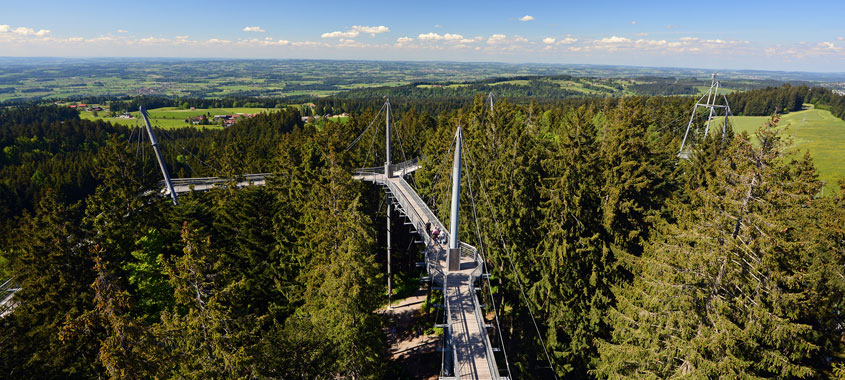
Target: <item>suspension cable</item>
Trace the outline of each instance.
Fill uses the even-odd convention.
[[[372,135],[371,143],[368,149],[364,164],[368,164],[369,162],[369,158],[373,148],[376,137],[380,128],[378,125]],[[374,121],[377,119],[375,118],[372,120]],[[381,113],[379,112],[380,113],[375,116],[377,116]],[[371,124],[372,126],[372,121]]]
[[[439,183],[443,176],[441,174],[446,165],[454,147],[456,139],[452,139],[450,146],[446,154],[443,158],[440,166],[436,172],[431,184],[429,192],[433,194],[436,192],[436,187]]]
[[[370,122],[370,123],[365,130],[344,149],[344,152],[348,151],[360,141],[361,139],[372,126],[377,119],[384,110],[386,104],[386,102]]]
[[[464,157],[464,168],[467,172],[468,177],[467,182],[472,208],[473,216],[475,220],[475,225],[479,248],[484,273],[490,273],[487,264],[486,258],[484,254],[484,249],[482,236],[480,232],[480,228],[479,223],[474,196],[471,183],[471,177],[467,163]],[[502,352],[505,358],[506,367],[509,377],[512,376],[507,353],[505,346],[495,301],[492,291],[492,287],[489,276],[486,276],[486,281],[490,297],[490,302],[492,306],[494,314],[494,318],[502,349]],[[463,155],[466,156],[466,146],[462,139]]]
[[[512,254],[505,241],[500,225],[490,202],[489,195],[486,191],[477,169],[475,162],[469,150],[467,153],[473,168],[481,186],[481,194],[484,195],[487,205],[492,217],[504,251],[507,255],[508,260],[518,284],[522,298],[525,303],[539,339],[549,366],[553,373],[555,380],[559,379],[547,349],[545,342],[541,334],[532,309],[528,299],[525,293],[523,285],[518,271],[513,260]]]
[[[209,164],[196,155],[189,149],[179,142],[174,138],[163,128],[157,127],[158,130],[166,140],[172,142],[176,144],[181,148],[181,152],[185,152],[198,161],[204,166],[212,170],[213,174],[222,177],[222,171],[216,167]],[[186,162],[192,173],[196,173],[189,163]]]

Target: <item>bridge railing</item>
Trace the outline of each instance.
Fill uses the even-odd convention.
[[[254,182],[264,180],[273,174],[270,173],[258,173],[254,174],[247,174],[237,178],[213,177],[182,178],[175,178],[170,181],[175,186],[193,185],[197,186],[208,185],[217,185],[232,182]],[[164,185],[164,181],[160,181],[159,184],[162,188]]]
[[[420,158],[413,158],[415,159],[408,160],[395,165],[393,169],[395,174],[402,176],[404,175],[406,170],[414,168],[414,169],[419,167],[419,162]]]
[[[13,300],[11,300],[15,292],[19,291],[20,289],[16,282],[15,283],[14,278],[11,278],[0,284],[0,318],[4,317],[13,310],[15,306]]]
[[[384,166],[381,166],[377,167],[360,168],[353,170],[353,175],[368,175],[379,174],[383,175],[384,173]]]

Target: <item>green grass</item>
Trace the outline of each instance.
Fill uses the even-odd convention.
[[[451,89],[470,86],[468,85],[470,84],[459,84],[439,85],[433,85],[430,84],[426,85],[418,85],[415,87],[420,88],[435,88],[435,86],[438,86],[444,88]]]
[[[210,115],[208,119],[212,119],[214,115],[223,114],[233,114],[238,113],[251,114],[265,112],[271,112],[275,109],[263,108],[220,108],[198,109],[193,110],[187,109],[181,109],[174,107],[162,107],[164,108],[151,109],[147,111],[152,125],[158,127],[167,129],[180,128],[190,126],[214,128],[220,128],[216,125],[200,126],[185,122],[185,119],[203,115]],[[80,118],[90,120],[102,120],[121,125],[133,127],[137,125],[142,125],[143,121],[138,118],[138,112],[130,112],[136,119],[130,119],[114,118],[108,117],[108,112],[100,111],[97,117],[94,117],[92,112],[84,111],[80,111]]]
[[[492,82],[491,86],[505,85],[506,84],[524,86],[528,86],[530,82],[529,80],[507,80],[509,81],[504,81],[493,83]]]
[[[784,133],[793,139],[793,146],[801,155],[804,151],[809,151],[819,172],[819,178],[826,183],[825,194],[832,194],[838,190],[837,180],[845,177],[845,121],[834,117],[828,110],[810,109],[782,115],[779,126],[784,128]],[[747,132],[752,136],[754,131],[766,122],[770,118],[763,116],[735,116],[730,118],[735,132]],[[714,119],[714,123],[718,126],[718,120]]]

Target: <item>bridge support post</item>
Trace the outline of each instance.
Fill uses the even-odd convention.
[[[174,205],[178,205],[177,195],[174,189],[167,169],[165,165],[155,137],[146,111],[144,106],[139,106],[139,112],[144,120],[146,129],[163,176],[167,188],[169,192]]]
[[[458,234],[459,222],[459,203],[460,197],[461,165],[462,134],[460,125],[458,126],[455,139],[456,139],[453,162],[452,175],[452,184],[451,207],[450,220],[449,243],[449,249],[447,259],[447,267],[448,271],[456,271],[460,270],[460,254]]]
[[[391,161],[391,144],[390,117],[390,107],[389,99],[386,100],[386,147],[385,176],[390,179],[393,175],[393,169]]]
[[[392,310],[391,300],[392,302],[392,281],[391,258],[391,224],[392,205],[389,196],[387,198],[387,255],[387,287],[388,303],[387,310]]]

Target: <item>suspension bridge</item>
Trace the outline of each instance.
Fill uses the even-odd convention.
[[[448,229],[405,178],[421,168],[419,159],[411,159],[394,165],[391,161],[391,130],[390,103],[386,100],[385,107],[386,162],[383,166],[356,169],[352,178],[381,186],[386,193],[387,203],[387,261],[388,295],[392,294],[391,243],[392,234],[391,227],[395,210],[418,239],[414,242],[424,245],[423,261],[418,265],[426,269],[422,280],[427,283],[429,300],[433,290],[442,293],[442,304],[434,305],[443,317],[434,325],[443,331],[440,347],[441,359],[440,379],[510,380],[510,369],[491,289],[483,251],[458,239],[462,166],[467,171],[461,126],[457,128],[450,152],[454,151],[451,175],[451,204]],[[147,136],[153,148],[163,178],[161,194],[169,197],[174,205],[178,205],[178,195],[185,192],[204,191],[223,186],[245,187],[265,185],[270,173],[245,174],[235,178],[213,177],[172,179],[165,164],[146,111],[142,105],[139,112],[143,117]],[[12,295],[19,290],[12,278],[0,286],[0,318],[12,312],[16,304]],[[443,232],[436,239],[430,232],[429,227]],[[374,123],[370,125],[350,146],[360,140]],[[498,344],[494,345],[490,339],[498,332]],[[497,355],[503,359],[504,367],[497,359]],[[471,182],[467,181],[471,196],[472,190]],[[492,314],[492,324],[486,320]],[[485,299],[484,288],[490,297]],[[489,305],[481,303],[486,299]],[[490,99],[492,111],[492,93]]]
[[[440,380],[457,379],[509,379],[509,366],[506,362],[503,375],[496,360],[497,351],[506,357],[503,346],[496,347],[491,342],[489,331],[495,327],[485,319],[485,306],[478,300],[482,288],[477,286],[480,280],[489,279],[482,256],[476,247],[458,240],[462,155],[463,140],[460,126],[455,131],[450,223],[448,230],[405,178],[420,168],[419,159],[411,159],[394,165],[391,161],[391,124],[389,99],[382,109],[385,113],[385,162],[383,166],[358,169],[354,171],[352,178],[380,185],[387,194],[387,253],[388,295],[392,294],[391,241],[391,228],[394,211],[398,212],[417,237],[416,242],[425,245],[423,266],[427,274],[422,279],[428,283],[429,295],[433,289],[442,292],[443,303],[435,306],[443,311],[443,319],[435,327],[442,328]],[[191,191],[202,191],[233,183],[237,187],[265,185],[269,173],[247,174],[237,179],[216,177],[171,179],[164,163],[145,110],[141,108],[147,132],[164,178],[162,193],[171,197],[173,203],[178,205],[178,194]],[[429,227],[444,232],[435,238],[430,234]],[[350,146],[354,145],[371,128],[371,124]]]
[[[410,227],[410,232],[418,238],[415,242],[424,245],[423,261],[418,265],[426,269],[423,279],[428,285],[430,299],[432,290],[442,292],[442,304],[434,305],[442,311],[442,319],[434,326],[442,328],[440,380],[461,379],[510,379],[510,367],[489,282],[483,251],[458,239],[460,228],[459,222],[461,181],[462,172],[467,171],[461,126],[457,127],[453,143],[454,152],[451,180],[451,204],[448,229],[406,179],[421,167],[418,159],[411,159],[394,165],[391,161],[391,127],[390,104],[388,99],[373,121],[385,110],[385,162],[383,166],[356,169],[352,178],[381,186],[387,197],[387,258],[388,310],[392,293],[391,242],[394,211],[406,220],[404,224]],[[223,186],[245,187],[265,185],[270,173],[244,174],[236,178],[212,177],[171,179],[164,161],[146,111],[142,105],[139,110],[143,117],[145,130],[156,157],[163,178],[161,194],[169,197],[174,205],[178,205],[178,194],[194,191],[204,191]],[[722,130],[723,138],[727,124],[727,118],[732,114],[723,93],[724,104],[717,104],[719,84],[713,73],[710,90],[696,103],[678,155],[682,159],[689,159],[687,140],[699,107],[709,110],[704,135],[708,136],[710,124],[719,109],[724,109],[725,120]],[[20,288],[11,279],[0,285],[0,319],[12,312],[17,304],[13,296]],[[553,375],[557,378],[536,321],[533,323]],[[346,149],[353,147],[374,124],[370,124]],[[431,235],[429,227],[443,232],[436,238]],[[473,206],[473,215],[475,211],[471,182],[467,181]],[[534,316],[529,303],[525,300],[533,322]],[[492,92],[488,98],[493,111]],[[488,291],[489,299],[483,295],[484,289]],[[491,337],[497,338],[498,344],[493,344]],[[492,313],[492,323],[486,321]],[[478,234],[477,218],[474,214]],[[489,305],[481,302],[486,299]]]

